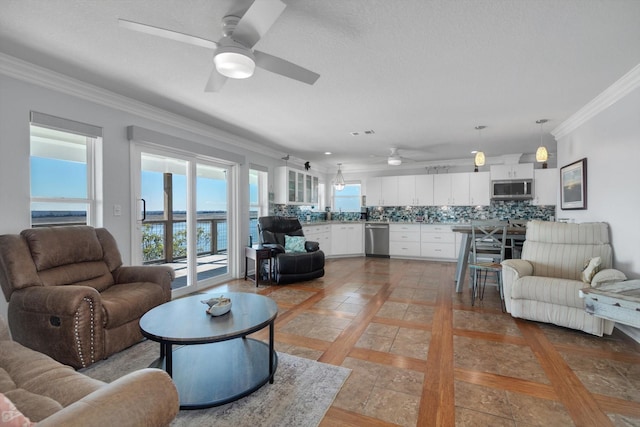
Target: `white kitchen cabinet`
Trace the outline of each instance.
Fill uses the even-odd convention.
[[[475,206],[483,206],[490,205],[490,193],[491,183],[490,172],[469,173],[469,204]]]
[[[343,223],[339,224],[331,224],[331,255],[362,255],[364,252],[364,232],[362,223]]]
[[[433,175],[434,183],[434,205],[469,205],[470,190],[469,185],[469,173],[454,173],[450,174],[439,174]]]
[[[303,232],[306,240],[318,242],[320,248],[328,257],[331,253],[331,225],[327,224],[313,224],[311,225],[303,225]]]
[[[434,205],[434,175],[426,175],[416,175],[415,180],[415,198],[416,200],[415,205],[424,206]]]
[[[447,225],[433,224],[422,224],[420,234],[421,252],[421,256],[427,258],[453,260],[457,258],[456,249],[456,238],[455,233],[451,231],[451,227]]]
[[[470,195],[470,191],[469,182],[471,173],[456,173],[454,174],[450,174],[452,177],[452,205],[469,205]]]
[[[382,205],[387,206],[398,206],[398,176],[386,176],[381,178],[381,192],[383,201]]]
[[[371,177],[366,180],[366,202],[367,206],[382,206],[381,180],[381,177]]]
[[[438,174],[434,176],[434,205],[449,205],[451,201],[451,179],[450,174]]]
[[[538,169],[534,170],[534,194],[533,205],[555,205],[558,203],[559,185],[559,174],[558,169],[552,168],[554,169]]]
[[[368,206],[398,206],[398,176],[387,176],[385,177],[376,177],[368,178],[366,182],[366,195],[367,197],[366,202]]]
[[[420,257],[420,224],[389,224],[389,252],[390,256],[410,257]]]
[[[518,163],[520,164],[497,165],[491,165],[490,168],[491,180],[499,180],[522,179],[533,179],[534,171],[532,163]]]
[[[398,206],[426,206],[433,205],[433,175],[423,174],[425,175],[414,175],[398,176]]]
[[[314,205],[318,203],[318,194],[319,178],[299,170],[294,169],[284,166],[274,168],[274,203],[280,204]]]
[[[407,175],[403,176],[397,176],[398,196],[398,206],[410,206],[415,205],[416,175]]]

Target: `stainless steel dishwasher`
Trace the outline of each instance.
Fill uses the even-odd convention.
[[[365,255],[372,257],[389,257],[389,224],[377,224],[367,223],[365,226]]]

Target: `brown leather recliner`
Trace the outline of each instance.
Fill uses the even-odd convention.
[[[86,226],[64,226],[23,230],[20,235],[0,235],[0,284],[8,304],[8,319],[13,339],[28,347],[48,355],[62,363],[78,368],[86,367],[140,341],[142,337],[139,326],[139,318],[149,310],[171,299],[171,283],[175,275],[172,268],[165,266],[124,266],[114,238],[106,229]]]

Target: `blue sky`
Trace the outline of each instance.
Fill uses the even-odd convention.
[[[226,181],[203,178],[198,178],[196,183],[197,211],[222,211],[226,210]],[[141,182],[141,193],[146,202],[148,211],[162,211],[164,202],[163,189],[163,174],[158,172],[143,171]],[[174,196],[173,205],[174,211],[186,211],[186,177],[182,175],[173,174],[173,182]]]
[[[86,198],[86,175],[86,164],[78,162],[51,159],[31,156],[31,194],[35,197],[47,197]],[[197,211],[226,211],[226,182],[222,180],[217,180],[205,178],[197,178]],[[162,211],[164,203],[163,190],[163,173],[142,171],[141,187],[142,197],[146,199],[147,211]],[[186,179],[184,175],[174,175],[174,211],[186,211]]]

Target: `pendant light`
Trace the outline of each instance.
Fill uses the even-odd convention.
[[[341,171],[341,163],[338,163],[338,170],[336,176],[334,180],[334,184],[333,184],[336,191],[342,191],[345,187],[345,181]]]
[[[535,122],[540,125],[540,144],[536,152],[536,162],[543,162],[542,167],[545,170],[548,166],[547,162],[548,158],[548,153],[546,147],[542,144],[543,134],[542,128],[544,123],[548,121],[547,119],[540,119]]]
[[[478,138],[479,140],[478,145],[478,149],[475,154],[474,163],[475,167],[474,171],[478,172],[477,171],[477,167],[485,165],[485,156],[483,151],[481,151],[480,146],[481,134],[481,130],[486,128],[486,126],[482,125],[480,125],[475,127],[476,130],[478,130]]]

